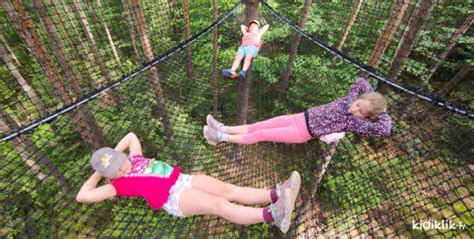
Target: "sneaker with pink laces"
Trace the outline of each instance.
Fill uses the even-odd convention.
[[[301,178],[300,174],[296,171],[293,171],[291,174],[290,178],[289,178],[284,182],[281,184],[277,184],[275,188],[276,190],[277,198],[280,198],[283,192],[287,189],[291,189],[292,193],[295,198],[292,200],[296,200],[296,196],[298,195],[300,188],[301,182]]]
[[[220,143],[221,142],[222,134],[222,133],[217,130],[212,129],[214,128],[208,127],[207,125],[203,127],[203,132],[204,136],[208,143],[212,145],[216,145]]]
[[[219,130],[220,132],[220,128],[224,126],[224,124],[220,122],[215,119],[214,118],[211,114],[208,114],[206,118],[207,125],[215,130]]]
[[[283,193],[276,203],[270,205],[270,209],[269,210],[272,216],[273,220],[273,224],[277,226],[283,233],[286,233],[289,229],[289,227],[291,223],[292,212],[294,207],[294,202],[292,193],[290,189],[286,189],[288,190],[283,191]]]

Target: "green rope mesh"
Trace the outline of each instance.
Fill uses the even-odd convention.
[[[18,133],[0,143],[0,212],[1,218],[0,237],[75,237],[79,235],[105,237],[226,237],[278,237],[283,235],[273,225],[266,223],[246,226],[234,224],[215,216],[172,217],[162,210],[153,212],[141,198],[117,198],[94,204],[80,204],[75,201],[75,194],[93,171],[87,160],[97,147],[112,146],[130,130],[142,140],[144,154],[181,167],[185,173],[204,173],[235,185],[269,189],[290,175],[291,170],[299,170],[303,180],[290,231],[284,236],[302,238],[327,237],[473,237],[472,164],[474,127],[472,118],[442,108],[404,91],[393,89],[388,91],[389,111],[394,123],[392,136],[384,139],[362,138],[350,133],[337,144],[324,178],[317,184],[318,167],[330,152],[330,147],[316,139],[303,144],[260,143],[243,147],[240,151],[233,144],[208,145],[201,134],[206,115],[213,110],[213,88],[211,82],[213,43],[211,1],[189,1],[192,34],[198,34],[184,46],[184,30],[183,1],[163,1],[143,1],[139,5],[155,59],[151,64],[146,61],[137,25],[137,6],[125,1],[80,3],[84,16],[79,14],[71,3],[52,1],[44,4],[64,55],[83,92],[79,94],[57,56],[37,7],[25,2],[21,4],[25,10],[18,21],[31,22],[27,31],[35,30],[40,38],[34,42],[43,47],[55,72],[45,73],[45,60],[40,58],[25,41],[26,37],[16,26],[12,13],[18,11],[3,3],[0,12],[4,48],[8,46],[18,59],[10,58],[31,88],[27,91],[7,69],[7,61],[2,61],[1,103],[2,113],[2,138]],[[344,95],[351,83],[364,72],[314,43],[314,38],[334,48],[337,44],[355,3],[344,1],[314,2],[306,28],[313,40],[303,35],[295,60],[289,88],[283,101],[277,99],[295,31],[265,6],[260,6],[260,22],[271,24],[260,53],[253,61],[247,123],[253,122],[281,114],[301,112],[310,107],[331,102]],[[372,50],[393,6],[392,2],[365,2],[342,51],[358,62],[367,62]],[[244,20],[244,4],[219,3],[220,22],[215,25],[218,30],[218,71],[230,67],[240,40],[239,26]],[[217,81],[217,118],[230,125],[236,124],[239,82],[218,76]],[[160,81],[173,138],[169,143],[152,73],[150,67],[156,67]],[[298,20],[301,4],[271,1],[270,5],[295,24]],[[385,75],[397,46],[395,41],[383,57],[378,71]],[[97,56],[80,21],[85,15],[102,61]],[[454,223],[458,228],[431,228],[418,225],[429,220],[440,223]],[[433,14],[435,20],[429,22],[428,27],[434,27],[446,6],[439,3]],[[69,102],[60,97],[53,78],[63,82]],[[193,74],[188,76],[186,51],[191,46]],[[433,40],[439,44],[446,45],[450,35]],[[408,12],[415,12],[420,7],[411,3]],[[406,16],[399,27],[403,30],[410,18]],[[455,8],[467,7],[465,3],[455,3]],[[404,31],[398,31],[395,38],[398,42]],[[446,22],[455,27],[458,22]],[[104,70],[111,76],[107,79]]]

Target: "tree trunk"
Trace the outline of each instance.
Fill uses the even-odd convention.
[[[72,100],[66,89],[65,85],[61,81],[52,61],[49,57],[47,50],[38,33],[34,26],[31,18],[19,1],[8,2],[4,1],[2,4],[6,10],[6,11],[11,22],[13,23],[19,34],[33,54],[39,63],[43,71],[52,84],[56,94],[60,99],[63,104],[71,104]],[[89,128],[88,124],[82,121],[81,117],[69,117],[79,128],[79,132],[83,140],[92,148],[97,148],[103,141],[103,135],[101,138],[101,132],[95,132]],[[83,107],[81,111],[86,111],[81,115],[87,115],[87,109]],[[89,140],[91,135],[98,135],[94,140]]]
[[[445,109],[436,105],[430,105],[427,107],[423,107],[420,115],[430,115],[434,117],[424,117],[421,122],[417,122],[420,128],[433,130],[435,126],[441,127],[442,123],[445,119],[451,115],[451,113]],[[448,98],[452,91],[458,87],[465,79],[469,79],[469,75],[472,71],[472,66],[468,65],[465,65],[449,82],[445,83],[443,87],[434,94],[440,97]]]
[[[250,67],[246,74],[246,78],[239,81],[238,88],[238,94],[237,117],[237,124],[241,125],[246,124],[247,120],[248,108],[249,95],[251,83],[251,71],[252,67]],[[245,15],[246,13],[245,26],[251,20],[258,19],[259,4],[259,0],[245,0]],[[233,160],[237,162],[241,162],[244,145],[236,144],[233,148]]]
[[[337,50],[341,51],[342,47],[347,39],[352,27],[353,26],[358,15],[360,11],[361,7],[363,3],[363,0],[357,0],[357,4],[354,7],[352,11],[352,13],[348,22],[347,23],[345,30],[341,39],[339,43],[336,48]],[[333,58],[333,63],[335,63],[337,57],[335,55]]]
[[[72,3],[76,13],[79,17],[79,21],[83,29],[88,41],[93,53],[95,59],[98,65],[102,75],[104,76],[107,82],[111,82],[112,79],[109,73],[103,60],[97,47],[96,43],[85,14],[78,0],[73,0]],[[109,94],[110,98],[114,101],[116,105],[120,108],[122,107],[121,99],[119,93],[114,89],[110,89]]]
[[[172,129],[166,107],[164,94],[161,85],[159,77],[157,71],[156,67],[151,67],[150,70],[151,79],[151,83],[155,93],[158,103],[158,110],[163,122],[168,141],[168,145],[173,145],[173,141],[174,142]],[[147,33],[143,16],[140,7],[139,0],[132,0],[132,9],[133,9],[137,27],[140,37],[140,42],[142,46],[144,53],[146,61],[152,61],[154,57],[149,39]]]
[[[79,44],[82,48],[83,52],[85,53],[85,57],[81,54],[81,49],[78,48],[72,40],[73,36],[69,33],[71,29],[67,27],[62,17],[58,17],[59,24],[64,32],[68,46],[71,50],[68,56],[78,62],[93,64],[89,56],[89,52],[85,48],[73,21],[72,21],[70,17],[70,13],[66,5],[62,5],[66,16],[70,22],[73,31]],[[92,67],[85,67],[85,72],[81,72],[84,74],[79,74],[78,78],[85,82],[90,86],[94,88],[97,86],[94,82],[91,77],[94,73]],[[60,4],[56,4],[51,0],[50,0],[51,6],[56,16],[62,16],[58,9]]]
[[[63,31],[68,45],[73,51],[74,52],[78,52],[78,50],[74,43],[73,42],[69,33],[69,29],[66,27],[64,22],[62,18],[60,17],[58,17],[59,24]],[[54,12],[54,15],[59,16],[61,16],[60,12],[58,10],[58,5],[53,3],[52,0],[50,0],[51,8]],[[70,54],[73,58],[77,60],[75,54]]]
[[[2,44],[0,44],[0,57],[7,67],[10,72],[15,78],[27,96],[31,101],[35,107],[38,111],[40,116],[43,117],[48,114],[47,109],[37,94],[35,90],[18,70],[12,60],[13,57],[7,53],[7,49],[4,48]],[[6,48],[9,48],[5,41],[3,42]],[[4,39],[2,34],[0,32],[0,38]]]
[[[48,14],[48,12],[42,1],[38,1],[34,0],[33,4],[37,11],[40,17],[40,20],[45,30],[49,45],[50,45],[54,54],[58,60],[61,68],[70,82],[72,87],[75,94],[78,98],[83,98],[84,94],[77,80],[75,75],[64,54],[62,50],[55,26]]]
[[[392,9],[391,14],[378,39],[375,46],[370,58],[368,65],[373,66],[371,67],[377,68],[382,55],[384,54],[390,43],[400,23],[404,16],[409,5],[410,0],[401,0],[403,1],[398,1]]]
[[[118,52],[116,48],[109,29],[105,18],[103,12],[101,2],[100,0],[97,0],[98,7],[99,11],[99,15],[104,26],[107,37],[113,53],[115,61],[118,67],[121,68],[122,65],[121,62]]]
[[[310,190],[306,192],[302,190],[301,195],[306,205],[302,205],[296,208],[296,212],[297,218],[301,218],[301,216],[306,214],[310,210],[314,210],[314,204],[311,203],[311,200],[313,200],[329,165],[336,150],[336,143],[332,143],[327,146],[323,152],[323,158],[321,164],[313,172],[311,183]],[[289,238],[294,238],[297,233],[295,229],[288,232]],[[314,143],[319,146],[319,141]]]
[[[439,57],[439,58],[435,64],[431,67],[430,68],[428,72],[429,72],[425,79],[425,82],[429,82],[432,77],[441,64],[443,63],[450,52],[457,43],[459,40],[467,31],[472,24],[474,20],[474,14],[471,13],[453,35],[448,43],[443,50]]]
[[[395,51],[393,52],[397,53],[400,49],[401,48],[403,43],[403,39],[405,39],[413,24],[415,18],[418,14],[420,9],[417,6],[416,8],[416,3],[413,4],[415,5],[413,8],[410,14],[409,15],[408,20],[405,25],[407,26],[404,28],[402,36],[401,35],[400,40]]]
[[[388,77],[397,81],[404,63],[411,52],[416,43],[420,36],[421,31],[428,19],[431,14],[437,0],[424,0],[421,4],[420,11],[416,16],[414,20],[412,25],[406,35],[402,40],[401,47],[396,53],[388,72]]]
[[[239,95],[237,110],[237,120],[238,124],[246,124],[247,119],[248,105],[249,94],[251,82],[251,67],[247,70],[246,78],[239,81],[238,97]],[[245,2],[246,24],[249,20],[258,19],[259,4],[259,0],[246,0]]]
[[[190,26],[189,6],[189,0],[183,0],[183,11],[185,26],[185,40],[189,39],[191,35]],[[193,72],[192,49],[191,45],[187,45],[189,46],[186,46],[186,65],[187,65],[186,69],[187,75],[190,80],[193,76]]]
[[[48,185],[50,181],[48,177],[43,171],[39,165],[40,164],[48,170],[58,182],[64,192],[69,193],[71,190],[66,180],[62,174],[47,157],[34,143],[27,135],[21,134],[10,141],[28,166],[34,173],[37,177],[43,184]],[[13,118],[2,108],[0,108],[0,124],[2,131],[7,132],[20,128]],[[33,160],[36,159],[37,161]]]
[[[15,61],[15,63],[19,66],[21,66],[21,64],[18,60],[16,56],[13,51],[7,43],[7,42],[3,35],[0,32],[0,39],[3,44],[4,44],[7,51],[10,55]]]
[[[439,90],[434,94],[444,98],[449,96],[453,90],[463,82],[467,77],[472,70],[472,68],[470,65],[466,65],[447,83]]]
[[[217,118],[218,104],[218,93],[217,80],[218,72],[217,74],[218,54],[218,29],[216,25],[212,30],[213,34],[213,60],[211,77],[211,84],[213,96],[213,116]],[[213,0],[213,21],[216,21],[218,18],[218,4],[217,0]]]
[[[60,64],[62,70],[66,75],[71,84],[74,92],[78,98],[82,98],[85,95],[77,79],[62,50],[60,43],[59,38],[56,33],[57,31],[51,19],[48,14],[47,10],[42,1],[34,1],[33,3],[38,12],[40,19],[43,24],[49,44],[50,44],[54,54],[58,60]],[[93,114],[87,106],[83,106],[77,110],[81,113],[77,119],[81,117],[85,118],[86,124],[83,130],[89,131],[90,135],[89,136],[93,135],[92,142],[94,138],[99,142],[104,142],[105,139],[102,131],[98,125]],[[95,146],[95,143],[90,146]]]
[[[137,45],[136,40],[136,35],[134,26],[132,25],[132,27],[128,24],[133,24],[133,18],[132,14],[129,9],[128,2],[127,0],[122,0],[122,5],[124,6],[125,14],[127,19],[128,25],[127,23],[127,28],[130,34],[132,47],[135,55],[138,60],[139,58],[139,54]]]
[[[284,75],[284,77],[281,83],[278,98],[279,101],[283,101],[285,99],[286,91],[289,86],[291,73],[292,69],[296,56],[299,45],[301,38],[301,34],[297,32],[297,33],[294,34],[291,48],[288,61]],[[302,10],[298,24],[299,28],[304,29],[304,28],[307,18],[308,13],[311,7],[312,1],[313,0],[305,0],[304,6]]]
[[[93,63],[92,59],[89,56],[90,54],[88,50],[85,46],[85,45],[80,36],[80,34],[77,29],[75,22],[73,18],[74,16],[72,12],[70,12],[66,2],[64,1],[66,0],[61,0],[61,6],[62,6],[71,25],[71,27],[78,42],[80,46],[80,47],[83,51],[87,60],[87,62]]]
[[[61,82],[52,62],[49,58],[46,48],[34,26],[31,19],[24,9],[22,4],[18,1],[7,2],[3,0],[2,4],[6,11],[9,19],[15,27],[21,37],[40,64],[43,71],[51,82],[57,96],[62,100],[64,104],[69,104],[73,102],[67,91],[62,81]]]
[[[173,37],[176,43],[180,42],[179,41],[179,32],[174,21],[175,21],[175,16],[174,9],[173,9],[176,4],[176,0],[169,0],[167,1],[168,5],[168,8],[169,18],[173,31]]]

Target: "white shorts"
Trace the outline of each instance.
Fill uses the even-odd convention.
[[[192,186],[191,182],[192,182],[193,175],[183,174],[181,173],[178,178],[175,184],[171,187],[169,191],[170,195],[168,198],[167,202],[163,205],[163,209],[173,216],[182,217],[186,217],[184,216],[179,208],[179,201],[181,193],[187,188],[191,188]]]

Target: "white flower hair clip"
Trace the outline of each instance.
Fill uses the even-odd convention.
[[[105,168],[107,168],[110,164],[111,155],[107,154],[104,154],[102,157],[101,161],[101,165]]]

